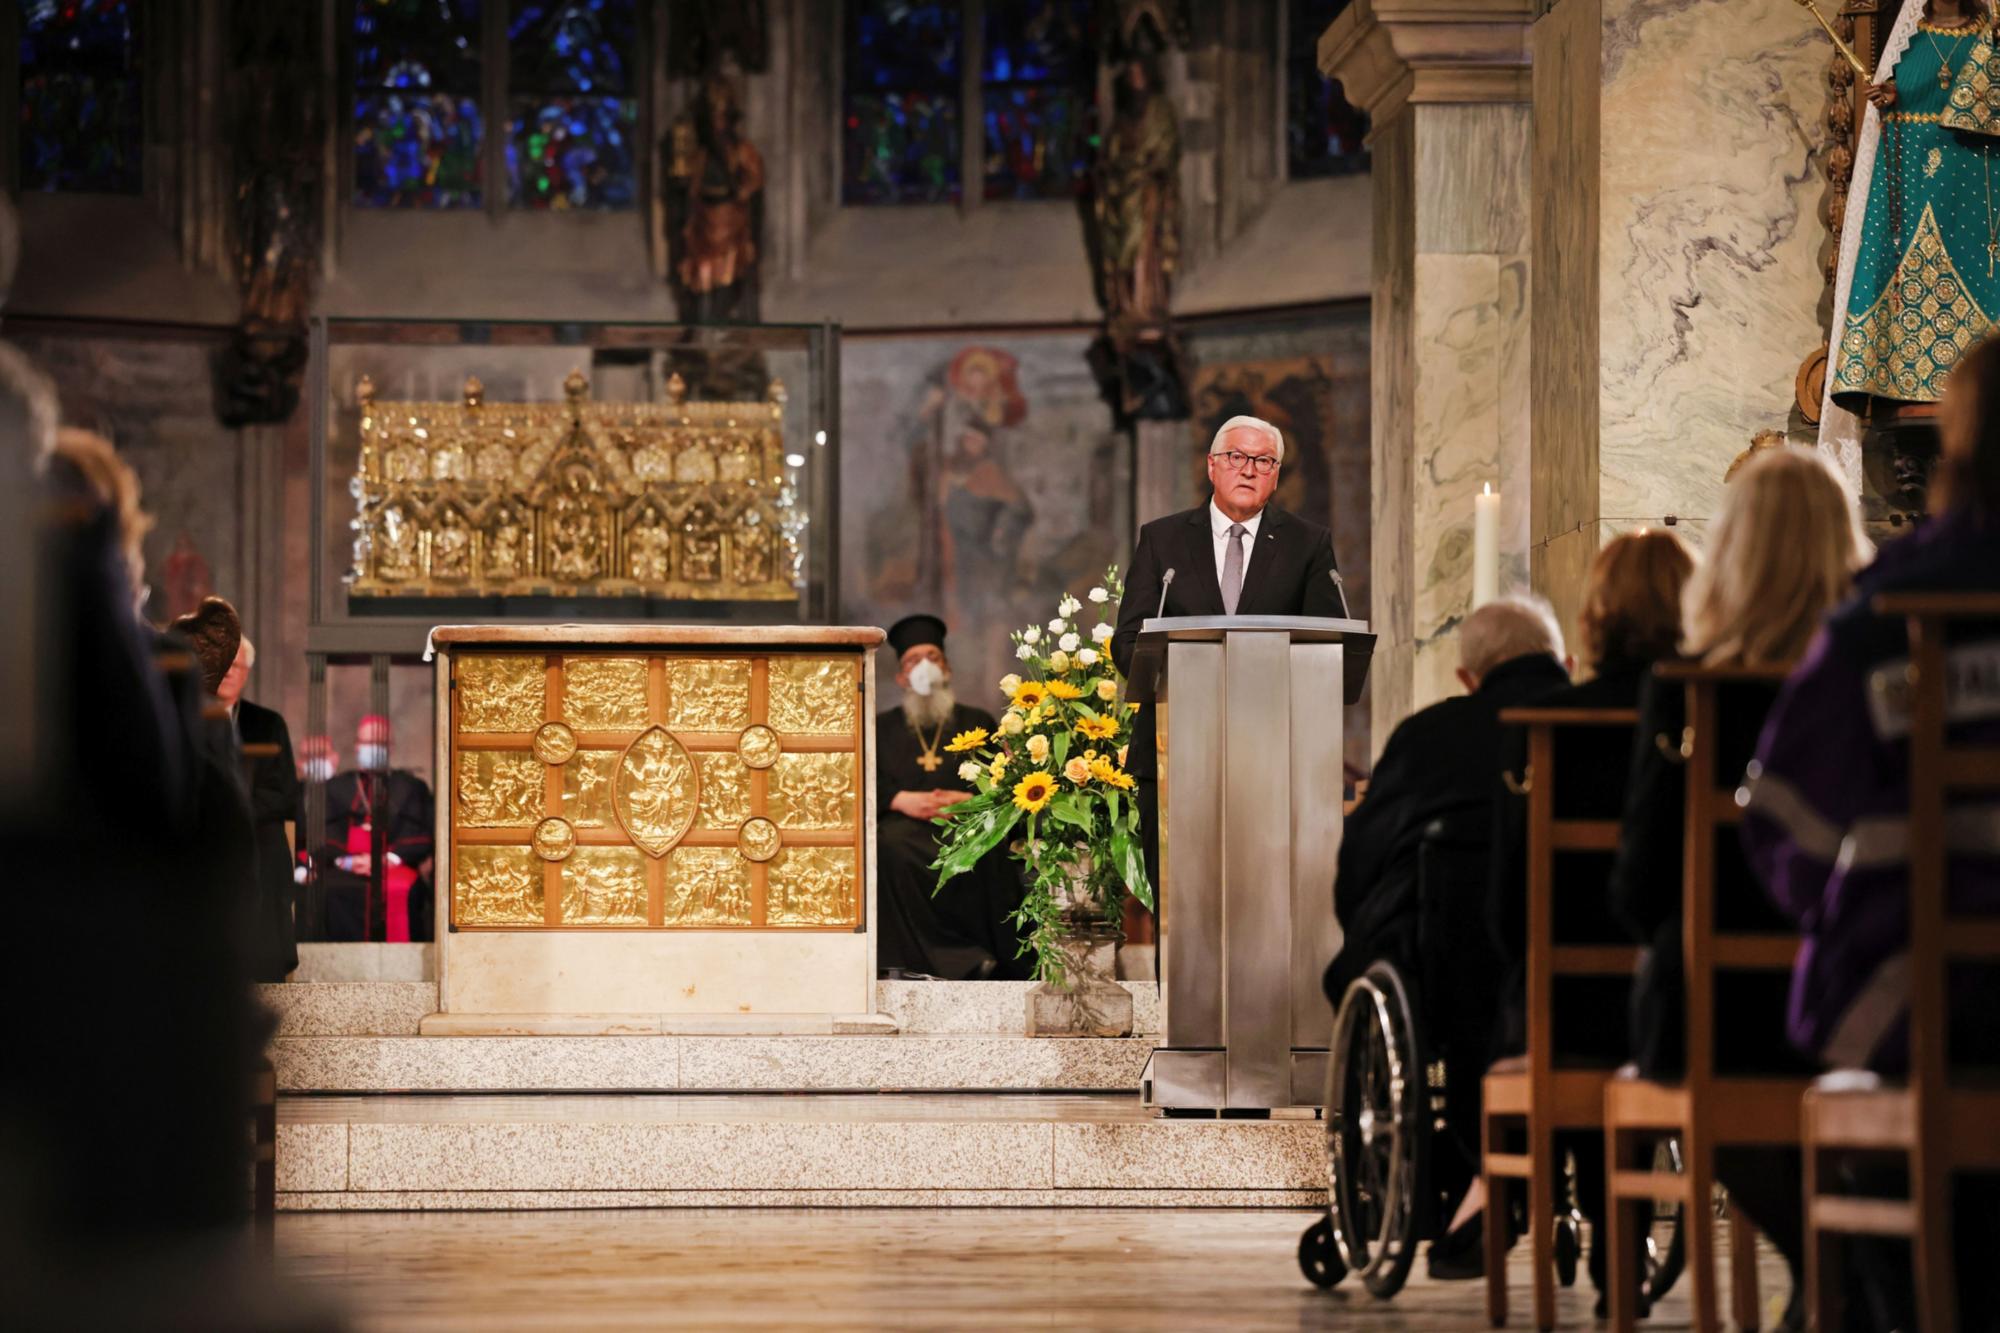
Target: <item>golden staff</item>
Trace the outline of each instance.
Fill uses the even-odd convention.
[[[1873,76],[1848,43],[1842,38],[1814,4],[1812,0],[1794,0],[1812,15],[1856,73],[1865,83],[1873,84]]]

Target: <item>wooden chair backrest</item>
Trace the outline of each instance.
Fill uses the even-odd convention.
[[[1554,985],[1558,976],[1631,976],[1636,970],[1639,950],[1629,945],[1557,945],[1554,916],[1555,861],[1563,851],[1608,851],[1616,848],[1620,831],[1619,819],[1559,818],[1555,810],[1557,733],[1572,729],[1619,728],[1632,733],[1638,724],[1637,710],[1521,707],[1502,710],[1500,723],[1527,728],[1527,770],[1511,783],[1527,795],[1526,1051],[1532,1081],[1546,1080],[1553,1068]]]
[[[1717,926],[1715,860],[1719,836],[1734,836],[1742,817],[1736,794],[1741,775],[1718,775],[1720,694],[1731,688],[1771,688],[1786,679],[1790,667],[1708,667],[1676,662],[1655,668],[1662,681],[1682,684],[1686,691],[1685,728],[1678,747],[1686,782],[1683,865],[1683,941],[1686,1002],[1686,1077],[1690,1087],[1715,1080],[1715,980],[1717,972],[1791,972],[1801,943],[1796,935],[1724,931]],[[1656,743],[1670,747],[1672,738],[1656,738]]]
[[[1947,811],[1955,795],[1978,793],[2000,800],[2000,747],[1953,744],[1948,737],[1947,628],[1957,622],[2000,622],[2000,593],[1911,593],[1880,596],[1872,604],[1878,614],[1906,618],[1911,663],[1908,848],[1910,1000],[1909,1047],[1911,1084],[1920,1100],[1935,1103],[1949,1081],[1950,974],[1955,963],[2000,965],[2000,918],[1954,916],[1949,905]]]

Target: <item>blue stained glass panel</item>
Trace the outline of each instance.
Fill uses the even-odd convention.
[[[1085,187],[1097,141],[1096,102],[1088,89],[1051,84],[1009,87],[989,85],[982,90],[985,125],[985,170],[984,195],[987,199],[1060,197],[1078,192]]]
[[[845,83],[849,92],[918,90],[958,93],[962,41],[960,0],[849,0],[845,7]]]
[[[535,209],[629,209],[636,205],[634,145],[637,128],[637,104],[634,100],[600,97],[516,98],[513,103],[507,150],[509,205]]]
[[[355,98],[354,203],[364,206],[444,209],[481,206],[483,198],[483,129],[477,98],[440,93],[384,91]]]
[[[143,130],[140,41],[137,0],[21,0],[19,140],[22,184],[28,189],[128,193],[140,191]]]
[[[1368,130],[1368,118],[1347,101],[1338,82],[1323,77],[1317,64],[1318,39],[1347,6],[1350,0],[1287,0],[1286,127],[1289,175],[1294,179],[1363,173],[1369,169],[1369,155],[1363,143]]]
[[[1058,83],[1086,86],[1093,78],[1097,45],[1095,0],[988,0],[984,13],[984,49],[981,76],[984,83]]]
[[[852,204],[948,202],[959,198],[961,145],[958,96],[934,93],[855,94],[848,93],[843,143],[844,202]]]
[[[354,202],[358,207],[479,208],[483,201],[484,120],[481,111],[481,0],[354,0]]]
[[[510,90],[516,94],[592,94],[625,98],[634,95],[633,63],[638,49],[636,6],[634,0],[570,0],[566,4],[544,0],[515,0],[509,24]]]

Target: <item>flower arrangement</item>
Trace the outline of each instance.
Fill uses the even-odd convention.
[[[1155,900],[1140,849],[1135,780],[1123,767],[1141,704],[1124,702],[1109,647],[1114,631],[1111,619],[1124,588],[1115,564],[1087,595],[1097,622],[1086,634],[1078,618],[1085,604],[1066,593],[1048,625],[1032,625],[1011,634],[1024,674],[1006,674],[998,684],[1008,703],[993,735],[981,728],[956,735],[946,749],[962,756],[958,777],[978,792],[935,821],[943,827],[935,868],[940,889],[1011,837],[1010,852],[1028,868],[1033,882],[1013,920],[1027,930],[1040,981],[1059,987],[1065,985],[1064,937],[1093,922],[1116,928],[1128,893],[1151,909]]]

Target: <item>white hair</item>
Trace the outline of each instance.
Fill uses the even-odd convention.
[[[1285,453],[1284,437],[1279,429],[1263,419],[1249,415],[1237,415],[1226,421],[1215,433],[1208,454],[1213,455],[1225,451],[1224,440],[1231,431],[1239,429],[1251,429],[1264,435],[1272,444],[1276,460],[1282,465]]]
[[[254,642],[245,634],[240,637],[240,647],[244,655],[246,670],[254,666],[256,660],[257,652]]]
[[[1560,663],[1564,656],[1564,636],[1549,601],[1533,594],[1516,594],[1500,598],[1475,610],[1462,624],[1460,632],[1460,665],[1465,671],[1482,680],[1491,669],[1514,658],[1543,653]]]

